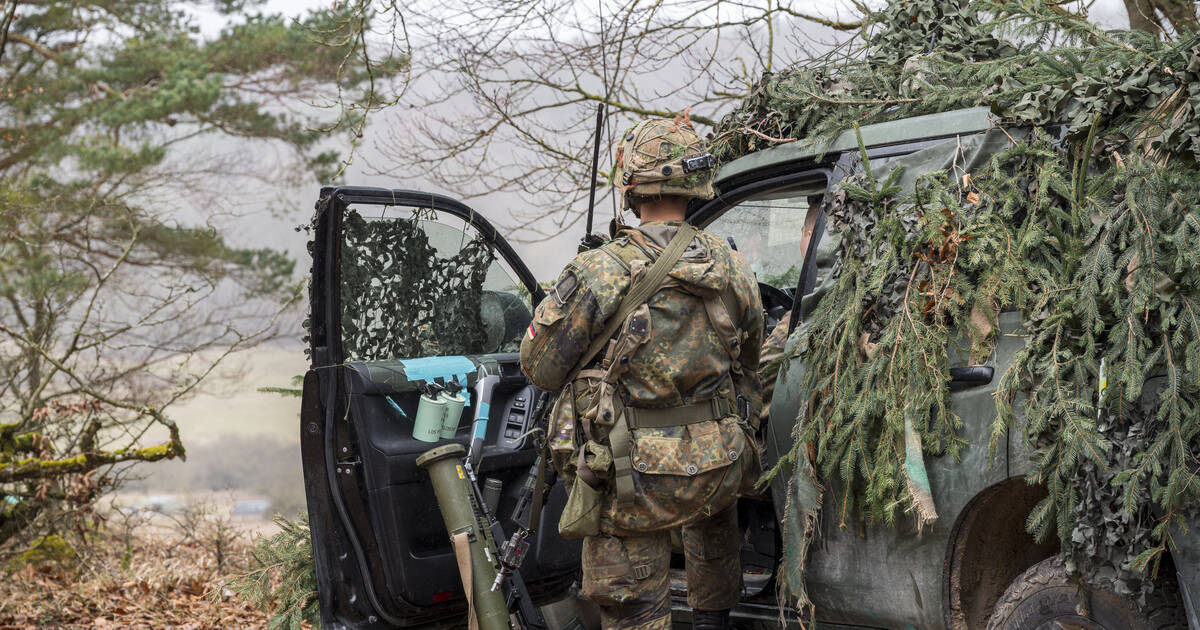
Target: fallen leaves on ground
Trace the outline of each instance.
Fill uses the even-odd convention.
[[[224,563],[218,569],[214,552],[206,545],[193,539],[173,537],[170,533],[147,531],[130,538],[104,532],[94,537],[90,548],[82,550],[76,566],[46,565],[11,568],[7,576],[0,576],[0,630],[36,628],[89,629],[156,629],[189,630],[255,628],[266,628],[267,617],[248,602],[234,597],[223,588],[223,576],[244,568],[249,559],[250,535],[234,538],[230,549],[223,550]]]

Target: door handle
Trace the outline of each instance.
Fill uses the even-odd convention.
[[[949,385],[950,392],[962,391],[971,388],[989,384],[994,379],[994,368],[990,366],[978,365],[974,366],[954,367],[949,369],[951,379]]]

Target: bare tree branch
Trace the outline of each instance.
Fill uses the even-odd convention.
[[[752,3],[735,0],[599,0],[595,5],[549,0],[522,3],[476,0],[449,9],[444,4],[415,6],[409,23],[424,55],[414,73],[409,109],[393,114],[401,121],[386,128],[377,144],[383,158],[371,166],[378,172],[424,178],[467,198],[498,193],[515,193],[528,200],[500,222],[515,242],[549,239],[576,225],[590,188],[591,122],[597,103],[607,106],[607,144],[641,117],[673,117],[690,107],[693,122],[711,129],[766,71],[793,63],[808,53],[796,44],[808,30],[855,29],[854,22],[807,14],[788,0]],[[609,187],[602,187],[601,203],[616,203]],[[607,157],[598,169],[608,175]]]

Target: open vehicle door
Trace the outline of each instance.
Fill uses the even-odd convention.
[[[507,535],[513,530],[510,517],[536,454],[533,419],[542,394],[521,375],[516,351],[543,292],[513,250],[485,219],[458,201],[437,194],[375,188],[324,188],[317,203],[311,254],[310,368],[304,378],[301,423],[302,456],[323,627],[333,628],[443,627],[463,616],[467,608],[454,555],[429,478],[416,459],[434,446],[458,443],[468,447],[473,420],[482,405],[488,421],[477,473]],[[566,499],[560,483],[550,493],[520,573],[538,603],[558,598],[568,589],[579,566],[580,544],[559,538],[556,525]],[[421,389],[427,383],[459,383],[468,400],[458,421],[446,424],[446,438],[422,441],[413,436]],[[473,389],[481,371],[499,378],[486,401]]]

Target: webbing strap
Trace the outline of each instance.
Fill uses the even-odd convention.
[[[546,465],[547,457],[545,451],[538,457],[537,464],[537,469],[535,480],[532,505],[530,510],[527,528],[531,534],[535,533],[539,527],[545,492],[545,485]]]
[[[632,478],[632,463],[631,456],[632,436],[625,418],[625,413],[616,421],[609,434],[609,439],[613,460],[614,471],[613,482],[618,506],[626,507],[633,503],[635,495],[635,490]]]
[[[626,407],[624,417],[630,429],[655,428],[688,425],[710,420],[718,420],[734,414],[729,402],[724,396],[677,407],[656,409]]]
[[[568,381],[574,380],[576,374],[593,360],[608,343],[630,313],[638,308],[657,292],[670,270],[682,255],[684,251],[697,234],[696,228],[689,224],[683,223],[674,237],[639,282],[631,286],[617,310],[608,320],[603,332],[597,336],[574,369]]]
[[[650,409],[626,407],[611,429],[609,440],[613,459],[614,473],[613,479],[618,507],[633,504],[635,492],[632,476],[633,469],[631,453],[632,449],[632,429],[647,428],[660,428],[693,424],[710,420],[718,420],[733,414],[732,406],[726,398],[719,397],[674,408]]]
[[[736,313],[736,299],[731,288],[728,288],[717,296],[710,296],[703,299],[704,305],[710,325],[717,336],[722,346],[730,357],[731,361],[730,371],[739,376],[742,372],[740,358],[741,349],[740,345],[746,336],[733,319],[735,312],[740,320],[740,313]]]
[[[470,547],[470,531],[460,531],[451,535],[452,546],[456,557],[460,576],[468,604],[468,624],[469,630],[478,630],[479,624],[475,608],[473,588],[472,561]]]
[[[602,482],[586,462],[586,454],[587,452],[585,448],[579,447],[576,465],[576,474],[582,481],[594,489],[599,488]]]

